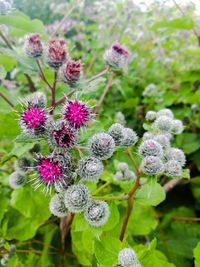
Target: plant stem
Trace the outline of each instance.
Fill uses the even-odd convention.
[[[42,80],[46,83],[51,90],[52,90],[52,87],[47,80],[41,67],[40,63],[38,59],[35,60],[37,65],[39,69],[39,75]]]
[[[174,180],[171,180],[163,186],[163,191],[164,189],[165,193],[167,193],[171,190],[176,186],[181,183],[182,183],[183,179],[178,179]]]
[[[136,163],[132,155],[130,148],[128,148],[126,152],[128,155],[130,159],[133,164],[136,171],[137,175],[141,175],[140,174],[139,168],[138,168]]]
[[[14,104],[1,92],[0,91],[0,96],[12,107],[14,107]]]
[[[95,200],[109,200],[107,201],[112,200],[127,200],[128,199],[128,195],[123,195],[125,196],[110,196],[112,197],[106,196],[92,196],[92,199]]]
[[[55,98],[56,84],[57,76],[57,72],[54,72],[54,80],[52,88],[52,96],[51,105],[54,109],[55,103]]]
[[[37,240],[33,238],[32,241],[35,243],[40,244],[44,246],[46,246],[53,249],[57,251],[61,251],[59,249],[51,245],[45,243],[41,241]]]
[[[88,83],[106,74],[107,74],[110,69],[109,65],[105,70],[98,74],[87,80]]]
[[[188,217],[180,217],[172,216],[174,217],[170,217],[174,220],[179,220],[192,221],[200,221],[200,218]]]
[[[101,191],[102,190],[109,185],[110,185],[110,182],[107,182],[104,184],[95,191],[94,194],[95,195]]]
[[[171,260],[169,252],[165,238],[164,233],[161,226],[159,218],[159,214],[158,216],[156,209],[154,208],[155,217],[158,223],[158,225],[161,237],[166,251],[167,259],[168,257],[168,262],[171,262]]]
[[[66,101],[67,97],[71,95],[75,92],[76,92],[76,89],[74,89],[68,93],[63,97],[59,99],[59,100],[55,102],[55,106],[63,103]]]
[[[110,77],[104,90],[102,95],[101,96],[99,101],[94,110],[94,114],[96,114],[99,108],[103,102],[104,99],[106,94],[107,93],[109,89],[112,84],[112,80],[114,75],[115,74],[111,73]]]

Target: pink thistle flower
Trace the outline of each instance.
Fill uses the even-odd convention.
[[[77,134],[74,130],[70,125],[66,125],[64,121],[60,121],[51,126],[53,127],[49,127],[48,131],[49,131],[49,145],[55,148],[59,148],[62,150],[60,151],[73,148],[77,142]]]
[[[35,153],[37,157],[37,159],[33,159],[37,162],[35,167],[29,169],[35,170],[38,173],[32,175],[37,176],[35,177],[29,181],[27,182],[30,182],[34,180],[36,180],[36,182],[32,185],[35,185],[35,190],[41,186],[41,185],[45,185],[46,187],[44,187],[43,192],[47,188],[47,194],[50,187],[50,192],[51,190],[51,186],[55,184],[55,183],[60,185],[61,186],[66,185],[66,181],[65,183],[66,178],[70,178],[66,175],[67,171],[71,168],[68,165],[68,160],[66,160],[66,162],[63,162],[63,158],[65,161],[65,156],[63,154],[63,157],[58,157],[57,155],[42,156],[41,154],[39,155]],[[59,159],[61,158],[61,162]]]
[[[65,41],[62,39],[58,39],[60,40],[50,40],[47,47],[46,56],[46,62],[49,66],[50,67],[54,69],[55,70],[59,70],[57,69],[63,65],[63,64],[67,59],[67,54],[68,56],[67,50],[67,46],[66,48]]]
[[[21,127],[24,133],[27,133],[33,135],[38,135],[42,134],[45,130],[45,127],[47,119],[46,113],[46,109],[41,107],[40,108],[38,104],[35,104],[33,105],[28,102],[27,106],[23,105],[23,107],[22,112],[18,112],[20,119],[19,119]]]
[[[77,84],[81,77],[81,71],[82,69],[81,62],[80,60],[78,61],[69,61],[64,65],[63,66],[61,70],[61,74],[63,81],[67,83],[71,86],[73,86]]]
[[[85,127],[87,126],[87,122],[91,120],[94,115],[94,114],[91,113],[90,107],[87,107],[86,104],[79,101],[78,102],[77,97],[74,101],[70,100],[68,100],[68,104],[63,106],[63,116],[64,118],[73,128],[78,129],[83,126]]]
[[[25,44],[25,52],[28,57],[33,58],[37,58],[41,56],[42,56],[43,52],[43,47],[41,41],[41,36],[38,34],[33,34],[29,35]]]
[[[128,60],[129,53],[125,46],[121,45],[120,43],[116,41],[111,47],[111,48],[106,51],[104,55],[104,59],[107,64],[112,68],[116,70],[120,69],[121,68],[127,68]]]

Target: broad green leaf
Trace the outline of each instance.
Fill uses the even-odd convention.
[[[153,26],[152,27],[153,30],[155,30],[159,28],[164,28],[166,27],[178,29],[186,29],[188,30],[193,28],[194,27],[194,23],[192,19],[190,18],[183,17],[181,18],[170,20],[168,21],[164,19],[165,20],[155,22]]]
[[[195,267],[199,267],[200,265],[200,242],[198,242],[198,243],[194,250],[193,251],[194,256],[195,260]]]
[[[190,133],[183,133],[182,135],[178,135],[176,138],[176,140],[178,147],[182,148],[183,150],[186,154],[190,154],[196,151],[200,148],[200,139],[198,134]]]

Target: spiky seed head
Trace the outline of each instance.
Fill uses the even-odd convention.
[[[162,161],[159,157],[152,156],[148,156],[144,158],[143,159],[141,163],[141,169],[145,174],[150,175],[156,175],[160,174],[164,172],[164,165]]]
[[[88,144],[88,150],[90,154],[97,158],[101,160],[105,160],[109,158],[113,155],[115,148],[115,144],[114,140],[109,134],[105,133],[99,133],[94,135],[89,139]]]
[[[25,175],[23,173],[16,171],[12,173],[9,177],[9,183],[11,187],[11,188],[16,189],[23,187],[26,183],[27,179]]]
[[[174,160],[178,161],[182,167],[185,165],[186,159],[184,153],[181,149],[175,148],[168,148],[170,149],[166,150],[165,155],[164,155],[167,161]]]
[[[32,94],[26,98],[27,102],[29,102],[32,106],[36,105],[41,108],[44,108],[47,104],[47,100],[46,95],[42,92],[37,92]]]
[[[27,56],[31,58],[35,58],[36,59],[42,56],[43,52],[43,46],[41,41],[41,37],[40,34],[35,33],[37,34],[32,34],[27,37],[27,40],[26,40],[24,49]]]
[[[77,177],[76,173],[73,173],[69,172],[67,177],[63,177],[63,179],[61,181],[55,182],[54,186],[56,191],[57,192],[59,193],[64,191],[65,190],[70,186],[74,184],[77,178]]]
[[[14,166],[17,171],[26,173],[29,172],[29,168],[27,168],[32,166],[32,160],[29,158],[24,156],[24,157],[19,158],[14,162]]]
[[[152,139],[148,139],[150,140],[143,141],[140,145],[138,151],[140,156],[144,157],[149,156],[155,156],[162,157],[163,153],[163,150],[161,144],[156,141]]]
[[[138,259],[136,254],[134,250],[130,248],[125,248],[119,252],[118,257],[118,261],[122,266],[129,267],[141,267],[141,266]]]
[[[86,105],[87,104],[80,101],[79,102],[77,98],[74,101],[70,100],[69,99],[67,104],[63,106],[63,117],[70,125],[72,127],[76,129],[80,129],[82,126],[85,127],[87,126],[87,122],[93,119],[91,118],[95,116],[94,115],[93,113],[92,115],[91,108]]]
[[[128,181],[137,179],[136,178],[136,176],[134,172],[130,170],[126,170],[124,173],[124,178]]]
[[[123,133],[123,138],[120,144],[123,146],[128,147],[132,146],[136,144],[138,140],[138,136],[137,136],[136,132],[129,128],[124,128]]]
[[[81,61],[79,60],[77,61],[69,61],[65,64],[62,66],[61,71],[61,77],[65,83],[66,82],[69,86],[76,86],[79,82],[81,78],[82,74],[82,70]]]
[[[35,136],[39,137],[44,135],[45,131],[45,128],[47,120],[47,116],[46,109],[44,108],[40,108],[37,104],[33,105],[29,103],[26,104],[28,105],[24,104],[23,107],[22,112],[19,112],[20,120],[19,118],[21,128],[22,128],[23,133],[28,135]]]
[[[105,224],[107,221],[109,217],[110,213],[109,207],[107,203],[103,201],[99,201],[98,200],[90,202],[90,203],[87,207],[84,214],[86,221],[91,225],[97,227],[99,227]]]
[[[67,171],[72,171],[70,170],[74,169],[75,164],[74,161],[72,154],[67,152],[63,153],[62,153],[58,150],[54,150],[53,157],[55,162],[58,162],[61,167],[62,165],[62,167],[67,169]]]
[[[183,126],[183,124],[181,120],[173,120],[172,122],[172,126],[171,133],[175,135],[178,135],[182,133],[184,129]]]
[[[58,217],[63,217],[67,215],[68,211],[64,203],[64,192],[63,192],[56,194],[51,198],[49,206],[50,212],[54,215]]]
[[[84,211],[89,203],[91,198],[90,192],[88,187],[83,184],[76,184],[78,185],[73,185],[68,188],[65,193],[64,201],[65,205],[68,209],[70,212],[77,213]]]
[[[115,42],[111,47],[110,49],[106,50],[106,51],[103,57],[107,65],[108,65],[115,70],[122,68],[126,69],[127,68],[128,60],[129,53],[125,46],[124,46],[117,42]]]
[[[8,264],[8,260],[4,258],[1,259],[1,264],[2,266],[6,266]],[[0,7],[1,7],[1,6],[0,5]]]
[[[152,122],[156,119],[157,113],[154,111],[149,111],[147,112],[145,117],[148,122]]]
[[[46,48],[45,51],[45,61],[49,67],[55,71],[56,71],[65,63],[69,56],[68,55],[67,48],[63,39],[59,39],[55,40],[56,39],[51,39],[48,43]]]
[[[112,136],[116,144],[122,143],[120,142],[123,140],[124,134],[124,128],[121,124],[117,123],[114,124],[113,123],[109,129],[108,128],[108,133]]]
[[[81,181],[85,181],[94,182],[98,181],[101,176],[102,176],[104,168],[102,162],[98,159],[94,157],[90,156],[86,156],[88,157],[83,157],[78,163],[78,174],[80,175],[81,179]]]
[[[165,116],[169,117],[173,119],[174,118],[174,114],[173,113],[171,110],[166,108],[167,109],[162,109],[157,112],[157,118],[161,116]]]
[[[153,139],[157,142],[164,148],[169,148],[170,146],[170,141],[168,136],[164,133],[162,134],[156,134]]]
[[[123,179],[124,177],[123,178],[123,173],[120,171],[118,171],[115,175],[115,176],[114,180],[117,181],[119,181]]]
[[[182,168],[180,164],[177,160],[172,160],[168,161],[165,165],[165,174],[170,177],[180,177],[182,174]]]
[[[77,138],[78,136],[76,131],[71,126],[67,124],[63,121],[59,121],[52,123],[47,127],[49,140],[48,138],[49,144],[50,146],[55,149],[59,149],[62,152],[64,152],[73,148],[77,143]]]
[[[145,132],[143,135],[142,140],[143,138],[143,141],[151,139],[154,139],[155,135],[153,132]]]
[[[123,172],[126,172],[124,171],[128,170],[128,164],[125,162],[120,162],[118,165],[118,169]]]
[[[125,117],[123,113],[119,111],[118,113],[117,111],[116,117],[116,121],[122,125],[125,125],[126,123]]]
[[[172,128],[172,122],[173,122],[172,118],[171,118],[168,116],[161,115],[163,116],[159,116],[156,120],[155,119],[154,126],[157,131],[166,132],[170,132]]]

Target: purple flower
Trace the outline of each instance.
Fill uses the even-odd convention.
[[[33,34],[29,35],[25,44],[25,51],[27,56],[31,58],[37,58],[41,56],[42,56],[43,52],[43,47],[41,41],[41,36],[38,34]]]
[[[62,77],[64,81],[64,82],[68,83],[71,86],[76,85],[79,80],[81,76],[81,69],[82,69],[81,65],[81,61],[69,61],[64,65],[63,66],[61,72]]]

